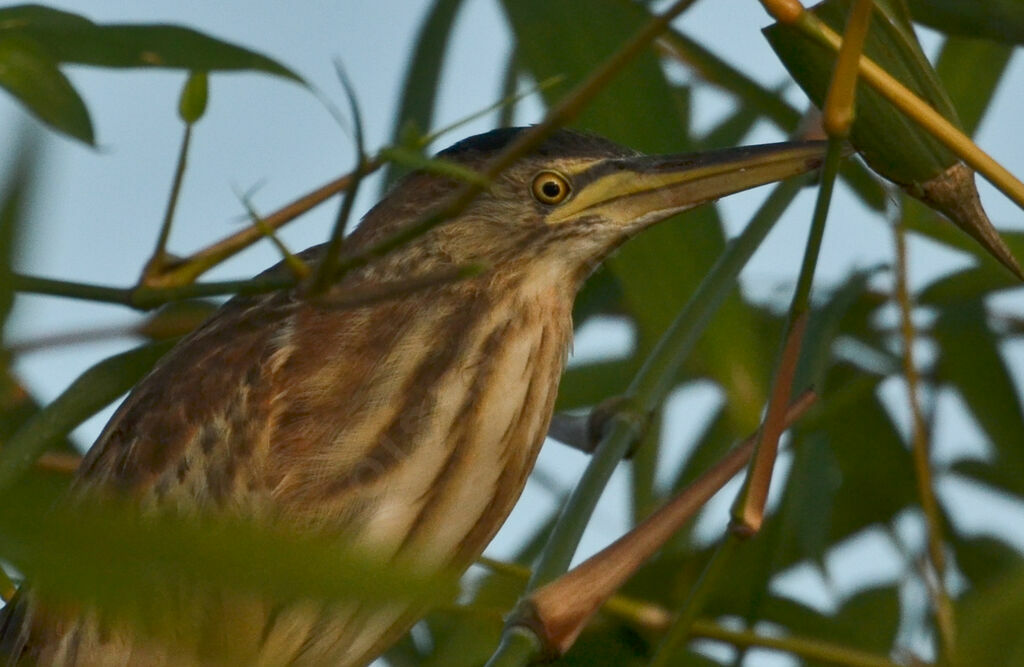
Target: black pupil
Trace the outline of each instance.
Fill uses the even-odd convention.
[[[561,194],[562,190],[561,186],[557,182],[549,180],[542,185],[541,190],[545,197],[553,199],[557,197]]]

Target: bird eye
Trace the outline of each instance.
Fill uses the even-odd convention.
[[[571,191],[569,184],[566,178],[557,173],[549,171],[543,171],[535,176],[531,188],[534,198],[539,202],[546,205],[555,205],[560,203],[568,197]]]

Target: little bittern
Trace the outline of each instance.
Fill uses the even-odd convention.
[[[482,551],[517,501],[547,431],[572,331],[571,309],[581,283],[600,261],[630,237],[660,220],[720,196],[815,169],[824,151],[820,143],[777,144],[701,154],[647,157],[592,135],[560,131],[496,178],[460,215],[364,267],[348,272],[324,294],[309,298],[301,288],[263,296],[234,298],[171,351],[123,403],[83,462],[75,485],[119,491],[146,505],[188,511],[199,509],[284,520],[336,533],[389,559],[411,559],[425,569],[466,568]],[[354,602],[332,607],[297,602],[278,608],[249,604],[243,613],[252,635],[233,638],[249,647],[252,664],[362,665],[383,651],[415,621],[417,614],[402,606]],[[165,644],[99,620],[97,613],[48,610],[28,592],[9,605],[0,626],[0,652],[10,663],[50,665],[200,664],[206,659],[184,643]],[[440,175],[414,172],[370,211],[344,246],[343,253],[358,254],[442,204],[460,184]],[[348,308],[331,303],[349,293],[469,264],[487,265],[484,273]],[[478,171],[523,130],[501,129],[464,140],[439,155]],[[221,611],[200,618],[204,634],[232,614]],[[312,248],[305,256],[313,261],[322,250]]]

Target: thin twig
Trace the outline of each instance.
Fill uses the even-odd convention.
[[[732,630],[710,621],[699,619],[693,623],[692,636],[721,641],[737,647],[760,647],[777,650],[807,659],[833,665],[845,665],[851,667],[899,667],[899,665],[888,658],[814,639],[791,635],[783,637],[770,637],[748,630]]]
[[[311,270],[307,264],[287,247],[283,241],[279,238],[274,230],[268,226],[255,208],[248,194],[239,192],[238,197],[249,216],[251,224],[261,230],[264,234],[276,247],[286,266],[297,280],[302,280],[309,276]]]
[[[213,267],[265,237],[263,230],[255,226],[251,226],[227,236],[194,253],[167,266],[159,277],[154,276],[149,283],[152,287],[175,285],[191,282]],[[262,218],[263,225],[272,230],[276,230],[334,196],[347,190],[357,174],[353,172],[340,176],[301,196]],[[425,136],[419,143],[424,147],[441,136],[509,102],[504,99],[480,111],[471,114]],[[519,100],[538,91],[554,85],[561,81],[561,77],[553,77],[516,95],[511,100]],[[361,170],[363,177],[372,174],[386,162],[378,155],[362,161]]]
[[[166,248],[179,198],[187,163],[187,158],[190,146],[192,131],[192,123],[186,123],[177,161],[170,194],[156,244],[151,257],[147,262],[140,277],[139,284],[145,284],[150,276],[159,274],[167,264],[169,258]]]
[[[900,329],[903,351],[903,370],[907,385],[907,398],[912,418],[912,456],[918,493],[925,519],[928,546],[927,550],[934,581],[930,583],[926,575],[925,583],[931,597],[937,630],[946,660],[952,661],[955,653],[955,618],[952,600],[946,585],[946,569],[942,515],[935,493],[930,460],[930,437],[920,404],[920,378],[914,358],[915,329],[912,317],[913,305],[907,281],[908,266],[905,228],[898,222],[893,227],[896,251],[896,268],[895,275],[896,299],[900,312]]]
[[[340,62],[336,60],[335,65],[336,72],[348,100],[352,117],[357,161],[350,184],[346,189],[331,234],[319,263],[307,288],[310,295],[324,292],[334,280],[348,223],[359,188],[366,173],[364,167],[369,162],[365,150],[365,140],[361,113],[356,99],[355,92]]]
[[[488,270],[488,266],[481,264],[468,264],[446,269],[433,271],[401,280],[347,290],[339,294],[319,297],[316,302],[331,309],[351,309],[375,303],[386,299],[400,297],[422,290],[455,282],[478,275]]]
[[[210,269],[265,237],[265,232],[258,226],[250,226],[232,234],[173,264],[163,272],[158,280],[149,281],[152,287],[175,285],[191,282]],[[350,173],[334,179],[285,205],[261,219],[264,226],[272,230],[276,230],[334,196],[346,190],[351,184],[354,174]],[[382,166],[382,162],[374,159],[363,165],[365,174],[371,173]]]

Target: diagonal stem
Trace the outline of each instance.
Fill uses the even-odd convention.
[[[632,530],[566,574],[532,593],[520,608],[524,618],[533,620],[528,624],[541,632],[543,642],[550,652],[561,655],[569,649],[594,613],[617,590],[724,486],[747,464],[754,450],[757,439],[755,434],[730,451],[683,490],[653,513]],[[799,398],[786,412],[785,420],[788,427],[810,408],[816,397],[810,393]]]
[[[913,305],[907,281],[907,252],[905,230],[902,224],[898,223],[893,227],[896,249],[896,298],[900,312],[900,332],[903,350],[903,371],[907,384],[908,402],[912,417],[912,455],[918,492],[925,519],[927,534],[928,555],[934,580],[927,588],[932,599],[936,624],[942,649],[947,661],[952,662],[955,652],[955,619],[953,603],[946,585],[946,568],[942,514],[935,493],[931,467],[929,434],[920,404],[920,378],[914,358],[914,345],[916,334],[912,316]]]
[[[853,115],[854,94],[857,73],[853,65],[863,48],[873,0],[856,0],[847,27],[847,38],[833,74],[826,105],[830,118],[823,123],[830,135],[817,198],[800,273],[788,314],[786,331],[759,440],[745,482],[733,506],[730,526],[726,537],[716,550],[684,604],[677,620],[659,648],[652,665],[666,666],[689,638],[691,629],[706,599],[726,569],[726,564],[735,550],[760,529],[781,436],[783,408],[788,404],[810,307],[810,294],[836,178]]]
[[[170,194],[164,216],[153,253],[146,264],[139,282],[141,284],[147,284],[151,276],[158,275],[168,263],[170,259],[166,249],[184,177],[191,140],[193,123],[186,123],[177,161]]]

